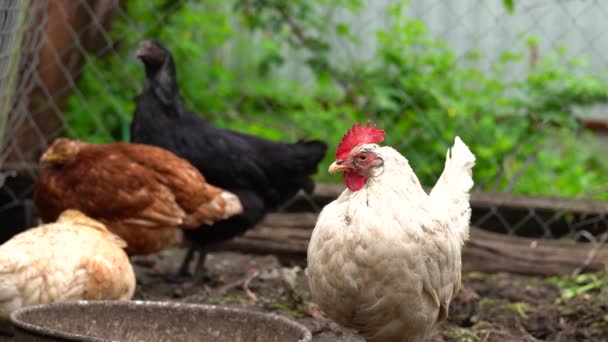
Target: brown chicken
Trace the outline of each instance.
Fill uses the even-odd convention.
[[[242,213],[242,207],[238,197],[231,193],[206,183],[205,178],[191,164],[168,151],[157,147],[142,144],[116,143],[101,145],[61,138],[56,140],[42,156],[41,161],[44,165],[39,174],[34,192],[34,203],[41,218],[46,222],[55,220],[62,211],[70,208],[79,210],[89,216],[106,224],[110,230],[125,240],[128,246],[126,250],[129,255],[147,254],[159,251],[181,240],[181,229],[192,229]]]
[[[103,224],[90,218],[75,210],[66,210],[56,222],[39,226],[16,235],[0,247],[0,321],[6,321],[11,312],[25,306],[71,300],[128,300],[132,297],[135,287],[135,273],[123,248],[126,242],[107,230]]]

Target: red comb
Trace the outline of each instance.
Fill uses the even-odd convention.
[[[385,131],[377,128],[375,124],[373,126],[369,120],[365,126],[363,126],[359,123],[354,124],[351,129],[346,132],[336,151],[336,159],[346,159],[351,150],[358,145],[365,144],[382,142],[385,137]]]

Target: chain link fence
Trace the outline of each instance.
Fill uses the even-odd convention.
[[[478,156],[477,185],[473,223],[487,229],[517,235],[550,238],[571,237],[599,242],[608,227],[608,187],[607,132],[608,68],[608,3],[601,1],[516,1],[513,14],[499,1],[470,0],[455,2],[447,0],[413,1],[396,6],[395,1],[336,1],[332,6],[323,1],[296,2],[289,6],[279,1],[93,0],[4,0],[0,2],[0,123],[2,129],[0,210],[3,226],[24,227],[35,225],[31,195],[38,158],[54,137],[65,135],[96,142],[127,140],[135,97],[144,85],[143,68],[134,55],[139,40],[157,37],[174,52],[183,98],[188,108],[219,125],[275,139],[322,138],[335,146],[344,131],[356,119],[371,118],[388,131],[387,143],[403,151],[426,186],[431,186],[442,170],[445,150],[457,134],[462,136]]]

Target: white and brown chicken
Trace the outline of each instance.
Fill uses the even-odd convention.
[[[135,276],[134,271],[124,250],[125,242],[108,230],[103,224],[88,217],[76,210],[65,210],[56,222],[42,225],[22,232],[0,246],[0,321],[6,321],[12,312],[24,306],[74,300],[129,300],[133,296],[135,287]]]
[[[473,185],[472,170],[476,159],[467,146],[457,136],[453,148],[448,151],[444,171],[430,194],[426,193],[405,157],[391,147],[377,145],[385,138],[385,132],[369,124],[363,126],[355,125],[345,135],[337,149],[336,160],[329,168],[330,173],[342,171],[347,188],[337,199],[325,207],[320,214],[309,245],[307,274],[313,299],[328,316],[339,324],[357,330],[367,341],[390,342],[423,341],[429,336],[436,325],[447,318],[450,303],[461,287],[461,253],[464,242],[468,239],[471,210],[469,204],[469,192]]]

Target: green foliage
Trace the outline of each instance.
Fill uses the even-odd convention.
[[[218,125],[274,139],[321,138],[335,146],[347,128],[357,121],[372,119],[387,130],[387,144],[399,149],[411,162],[424,185],[432,185],[442,171],[446,150],[459,134],[479,158],[474,173],[478,185],[487,190],[534,194],[575,196],[603,185],[602,178],[608,171],[608,162],[600,158],[600,147],[595,145],[587,132],[581,130],[572,114],[572,107],[606,101],[607,83],[589,74],[582,60],[568,60],[564,47],[534,63],[524,80],[508,80],[508,71],[528,63],[523,53],[508,50],[485,72],[470,66],[482,60],[483,54],[477,50],[460,59],[443,41],[431,37],[422,22],[404,17],[405,1],[399,1],[389,9],[390,26],[375,33],[377,48],[371,58],[346,59],[338,52],[347,45],[363,48],[347,22],[336,22],[330,15],[335,12],[356,14],[363,6],[360,0],[313,1],[245,0],[184,1],[175,6],[169,0],[128,1],[127,13],[137,22],[118,21],[110,34],[120,43],[119,53],[105,58],[89,57],[79,85],[80,92],[70,98],[67,114],[69,135],[95,141],[128,140],[128,126],[134,107],[133,98],[143,86],[143,67],[132,56],[140,39],[157,38],[174,53],[182,96],[189,108]],[[539,38],[529,37],[521,43],[522,52],[536,47]],[[319,179],[340,181],[321,171]],[[319,170],[324,170],[333,158],[331,152]],[[513,8],[512,1],[504,1],[507,10]],[[608,199],[608,194],[602,193],[594,196]]]
[[[526,311],[528,308],[528,304],[525,302],[512,302],[507,305],[508,308],[517,313],[520,317],[524,319],[528,319],[528,314],[527,316]]]
[[[578,296],[582,296],[600,292],[606,295],[608,292],[608,274],[604,274],[600,275],[592,273],[585,273],[571,277],[553,277],[549,279],[549,282],[553,284],[559,288],[561,292],[561,299],[566,301],[574,298]]]
[[[506,8],[508,12],[512,14],[515,10],[514,1],[512,0],[503,0],[503,4],[505,8]]]

